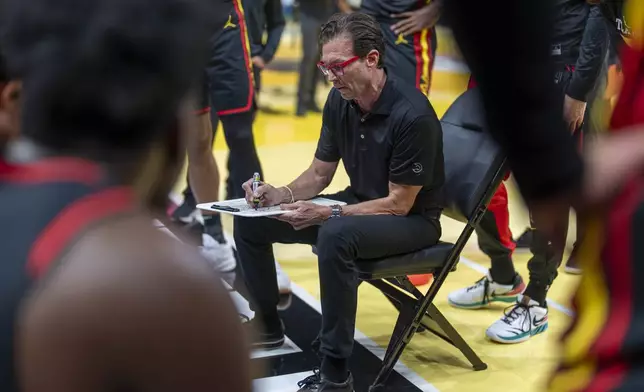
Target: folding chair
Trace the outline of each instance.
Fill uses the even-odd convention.
[[[399,315],[380,370],[369,391],[374,392],[384,390],[384,385],[394,366],[413,336],[419,328],[429,331],[460,350],[476,370],[485,370],[487,366],[465,341],[432,302],[450,272],[455,269],[463,249],[486,210],[488,204],[506,173],[505,158],[498,147],[487,134],[483,111],[478,89],[472,89],[467,91],[454,102],[442,118],[446,182],[444,188],[446,209],[443,214],[465,223],[465,227],[455,243],[440,242],[434,246],[411,253],[374,260],[356,260],[356,266],[361,280],[366,281],[380,290],[399,310]],[[425,296],[408,280],[407,275],[421,274],[433,273],[434,279]]]

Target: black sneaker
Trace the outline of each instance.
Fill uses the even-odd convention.
[[[342,383],[335,383],[325,379],[321,376],[319,368],[313,368],[313,375],[306,378],[298,382],[299,392],[354,392],[353,383],[353,377],[351,373],[346,381]]]
[[[515,240],[516,245],[516,249],[529,250],[531,245],[533,241],[533,234],[534,230],[529,228],[524,233],[520,235],[518,239]]]
[[[256,317],[249,321],[245,321],[246,316],[240,315],[242,318],[242,323],[251,337],[251,347],[254,349],[271,349],[281,347],[285,341],[285,328],[283,323],[280,319],[280,328],[272,331],[265,331],[264,327],[260,325]]]
[[[186,225],[193,223],[196,219],[198,212],[196,207],[196,203],[193,198],[186,197],[183,203],[174,210],[171,216],[171,219],[176,222]]]

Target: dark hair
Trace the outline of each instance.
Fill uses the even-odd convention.
[[[346,36],[353,40],[353,51],[355,55],[363,58],[372,50],[376,50],[380,53],[378,65],[379,68],[383,66],[385,51],[385,46],[383,34],[379,24],[372,16],[358,12],[348,13],[350,14],[341,13],[335,14],[325,23],[321,26],[321,30],[319,36],[319,43],[320,51],[323,45],[341,36]]]
[[[3,41],[9,74],[23,80],[23,114],[21,132],[35,141],[53,149],[72,149],[89,144],[100,148],[136,149],[164,137],[175,123],[179,105],[202,71],[210,35],[209,20],[212,16],[205,0],[5,0],[6,13]]]

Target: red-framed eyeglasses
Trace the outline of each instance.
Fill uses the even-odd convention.
[[[325,76],[329,76],[330,73],[332,73],[336,76],[344,76],[344,69],[361,58],[358,56],[354,56],[345,61],[340,63],[332,64],[328,65],[321,61],[317,65],[320,70]]]

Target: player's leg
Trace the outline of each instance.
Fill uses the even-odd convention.
[[[590,95],[587,108],[585,114],[584,122],[580,128],[574,135],[580,150],[582,153],[588,140],[598,134],[602,129],[606,129],[608,122],[605,117],[608,112],[609,104],[604,98],[607,82],[606,83],[607,66],[603,66],[603,73],[596,87]],[[583,241],[584,229],[584,222],[577,216],[576,223],[576,239],[571,253],[565,263],[564,272],[577,275],[582,273],[580,262],[577,256],[577,246]]]
[[[532,241],[532,233],[534,229],[528,228],[516,241],[512,240],[512,246],[511,244],[513,250],[517,248],[529,248]],[[476,87],[477,83],[471,75],[467,83],[467,87],[468,89]],[[507,189],[506,191],[506,201],[507,199]],[[507,233],[510,229],[508,226]],[[507,211],[507,203],[505,208]],[[506,231],[504,228],[503,230],[505,233]]]
[[[527,340],[536,335],[546,331],[548,327],[548,308],[546,300],[547,293],[557,274],[557,270],[562,260],[563,248],[555,248],[550,241],[537,229],[534,233],[531,249],[533,256],[528,263],[528,268],[530,272],[530,280],[523,294],[512,308],[506,311],[503,317],[488,328],[486,334],[491,340],[501,343],[519,343]],[[568,224],[567,211],[565,217],[561,216],[557,225],[559,241],[565,241]]]
[[[487,210],[476,229],[480,249],[491,259],[491,267],[488,274],[470,286],[450,293],[448,297],[449,303],[454,306],[467,309],[476,309],[488,306],[492,302],[514,303],[526,287],[522,278],[515,270],[512,258],[514,244],[509,226],[509,217],[507,191],[503,182],[491,200]]]
[[[172,212],[171,216],[172,220],[180,224],[187,225],[193,225],[198,224],[197,219],[200,213],[196,208],[197,202],[195,195],[190,182],[190,170],[186,174],[186,187],[182,193],[183,197],[182,203]],[[204,91],[203,108],[195,114],[199,117],[196,125],[203,128],[198,132],[205,134],[206,129],[202,127],[206,127],[213,132],[211,139],[214,146],[214,133],[218,124],[212,122],[208,123],[203,117],[208,117],[211,113],[207,89]],[[213,176],[211,180],[214,184],[219,184],[220,178],[217,164],[213,154],[214,169],[210,168]],[[217,189],[217,198],[207,201],[213,201],[218,200],[218,186]]]
[[[253,176],[254,173],[259,173],[261,178],[264,179],[260,161],[255,144],[253,132],[253,110],[247,112],[220,116],[220,120],[222,123],[226,141],[230,151],[228,159],[228,166],[229,174],[226,188],[227,194],[227,198],[242,198],[245,194],[241,187],[243,183]]]
[[[487,210],[476,230],[480,249],[491,259],[491,267],[488,274],[472,285],[450,293],[448,297],[450,304],[461,308],[474,309],[484,307],[493,302],[514,302],[526,287],[520,275],[515,271],[512,256],[515,246],[509,224],[508,194],[505,184],[501,183],[491,200]],[[467,89],[476,87],[476,81],[470,76]],[[508,172],[504,181],[510,176]]]
[[[530,249],[533,255],[528,264],[530,279],[523,295],[511,309],[499,320],[489,327],[486,334],[492,340],[502,343],[517,343],[525,341],[538,334],[546,331],[548,327],[548,308],[546,298],[548,291],[558,274],[557,270],[562,260],[567,236],[569,220],[569,210],[565,210],[558,216],[551,217],[549,223],[553,225],[552,237],[548,237],[536,227],[532,232],[532,239]],[[560,93],[559,97],[561,108],[563,105],[566,88],[572,77],[572,68],[562,66],[562,72],[557,73],[555,79]]]
[[[320,79],[320,73],[317,68],[317,62],[319,61],[318,38],[320,25],[326,21],[321,19],[321,15],[315,15],[311,10],[307,9],[312,6],[306,2],[302,2],[301,6],[300,21],[302,37],[302,58],[300,63],[299,72],[298,86],[296,110],[296,115],[301,117],[306,115],[309,112],[321,112],[316,102],[316,97],[317,85]]]
[[[212,42],[211,58],[207,67],[207,71],[210,83],[210,97],[212,105],[224,129],[224,133],[230,152],[228,160],[227,199],[245,197],[241,185],[252,176],[255,171],[261,173],[261,167],[255,146],[253,134],[254,79],[252,65],[250,61],[250,50],[241,0],[234,0],[234,9],[227,28]]]
[[[219,197],[219,178],[218,169],[212,151],[212,141],[213,135],[209,111],[207,107],[202,109],[197,117],[194,132],[190,132],[187,140],[188,160],[188,175],[196,196],[196,201],[200,202],[217,201]],[[236,265],[234,253],[230,244],[224,236],[219,213],[202,211],[204,223],[202,235],[202,252],[213,264],[214,268],[220,271],[233,271]]]

